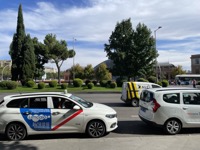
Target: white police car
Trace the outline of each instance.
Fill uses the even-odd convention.
[[[3,100],[0,103],[0,133],[4,134],[11,140],[20,140],[24,139],[27,135],[38,134],[66,133],[88,133],[89,136],[96,138],[104,136],[106,132],[110,132],[118,127],[117,122],[117,114],[115,110],[105,105],[86,101],[74,95],[68,93],[48,92],[41,92],[39,93],[31,93],[12,95],[5,96]]]
[[[140,107],[138,115],[144,122],[158,126],[163,127],[166,133],[172,135],[178,134],[181,130],[183,128],[199,128],[200,126],[200,91],[199,89],[191,88],[183,88],[179,87],[177,88],[173,88],[151,89],[147,89],[142,91],[140,98]]]

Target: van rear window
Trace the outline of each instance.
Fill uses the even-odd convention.
[[[148,91],[144,91],[141,93],[140,100],[147,102],[149,102],[153,100],[153,93],[152,93]]]

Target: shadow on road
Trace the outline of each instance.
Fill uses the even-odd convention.
[[[153,126],[150,126],[141,121],[137,120],[132,120],[128,121],[118,121],[118,128],[112,132],[119,134],[132,134],[149,135],[163,135],[163,131],[162,128],[157,128]]]
[[[164,131],[162,127],[157,127],[150,125],[147,124],[142,121],[138,120],[132,120],[134,121],[129,120],[131,121],[118,121],[118,127],[117,129],[113,131],[113,133],[122,134],[128,134],[137,135],[135,134],[142,135],[167,135]],[[199,134],[200,132],[200,128],[185,128],[181,130],[181,132],[177,135],[192,134]]]
[[[107,103],[100,103],[111,107],[134,107],[132,106],[127,104],[123,102],[119,103],[114,103],[116,102],[112,103],[108,102],[109,103],[105,102]]]
[[[1,142],[0,140],[0,150],[38,150],[38,148],[30,144],[23,144],[20,142],[19,141],[15,142],[11,141],[6,143],[5,142]]]

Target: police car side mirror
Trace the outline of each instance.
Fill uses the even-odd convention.
[[[72,108],[75,110],[80,110],[81,109],[80,106],[76,105]]]

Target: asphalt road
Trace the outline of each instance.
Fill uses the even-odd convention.
[[[117,111],[118,117],[118,128],[106,136],[97,140],[98,139],[93,139],[89,138],[84,134],[67,134],[45,135],[35,135],[29,136],[26,140],[18,142],[7,141],[3,136],[0,136],[0,150],[19,149],[31,149],[29,150],[50,149],[80,149],[82,144],[92,143],[93,147],[88,148],[86,145],[85,149],[91,149],[89,150],[98,149],[108,149],[106,148],[95,148],[95,145],[93,145],[95,142],[98,146],[100,141],[100,146],[106,146],[103,144],[108,144],[109,149],[119,149],[119,147],[113,147],[113,145],[109,145],[109,140],[112,144],[112,142],[117,143],[121,141],[129,141],[129,145],[132,141],[130,140],[140,140],[137,142],[142,142],[141,139],[145,139],[150,140],[155,139],[168,139],[168,143],[170,143],[169,140],[179,140],[180,137],[184,139],[192,136],[200,138],[200,129],[185,129],[179,134],[171,137],[170,139],[169,136],[165,135],[162,129],[146,125],[145,123],[140,120],[137,114],[139,108],[135,108],[128,106],[123,102],[120,99],[121,94],[117,93],[95,94],[87,93],[89,94],[83,94],[77,93],[76,95],[81,97],[89,101],[94,102],[101,103],[109,106],[113,108]],[[70,144],[70,148],[63,148],[66,144]],[[130,144],[129,147],[125,147],[128,149],[131,149]],[[6,94],[1,94],[0,97],[1,97]],[[75,147],[75,145],[78,144],[78,147]],[[161,140],[162,143],[165,140]],[[172,143],[175,141],[171,141]]]

